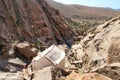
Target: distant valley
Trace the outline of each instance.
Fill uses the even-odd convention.
[[[73,30],[77,32],[79,35],[83,35],[85,32],[86,31],[92,28],[96,27],[101,24],[102,24],[107,21],[114,17],[119,15],[120,13],[120,11],[109,8],[94,7],[90,7],[81,5],[72,4],[70,5],[64,4],[57,2],[56,2],[52,0],[46,0],[49,5],[54,8],[60,12],[62,16],[64,21],[73,28]]]
[[[120,10],[119,8],[119,11],[113,10],[115,9],[107,8],[93,7],[84,6],[80,5],[74,5],[76,4],[70,5],[68,5],[56,2],[52,0],[47,0],[48,4],[49,4],[56,9],[59,10],[62,15],[69,18],[79,18],[77,19],[81,18],[79,19],[84,18],[92,19],[90,18],[94,19],[107,18],[108,18],[108,19],[112,17],[114,17],[120,14],[120,12],[119,13]]]

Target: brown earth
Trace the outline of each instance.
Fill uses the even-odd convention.
[[[92,7],[80,5],[71,4],[73,5],[68,5],[53,1],[54,0],[46,0],[51,6],[60,11],[60,13],[64,16],[68,18],[81,18],[79,20],[82,18],[94,18],[92,19],[96,18],[94,19],[100,18],[104,18],[102,19],[107,18],[114,17],[120,14],[120,12],[116,10],[108,8],[94,7]]]

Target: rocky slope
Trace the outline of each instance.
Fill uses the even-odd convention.
[[[73,35],[74,35],[72,31],[67,24],[66,24],[62,21],[61,16],[60,16],[58,11],[51,7],[43,0],[0,0],[0,42],[1,40],[0,47],[0,51],[1,53],[6,52],[11,48],[11,43],[13,43],[16,41],[20,42],[25,41],[31,42],[32,43],[36,43],[36,44],[41,42],[45,43],[49,45],[54,44],[66,44],[70,46],[70,45],[72,41]],[[5,50],[2,49],[6,48],[5,49]]]
[[[0,42],[1,40],[0,47],[0,80],[34,80],[39,80],[37,79],[46,80],[94,80],[92,79],[99,80],[120,80],[120,26],[120,17],[115,18],[96,28],[90,30],[84,38],[80,36],[75,40],[78,40],[76,44],[72,46],[71,52],[67,53],[65,59],[65,54],[62,61],[63,65],[57,64],[60,66],[65,66],[65,69],[56,69],[55,66],[51,66],[46,63],[42,65],[48,65],[44,67],[46,68],[39,69],[35,71],[33,71],[33,67],[31,67],[31,59],[33,63],[38,58],[40,58],[43,54],[45,58],[42,57],[41,59],[46,60],[50,62],[49,58],[53,58],[53,61],[56,57],[53,56],[61,57],[54,53],[60,53],[61,49],[65,49],[66,45],[63,46],[59,45],[57,49],[53,49],[54,47],[49,51],[49,50],[41,52],[34,47],[41,46],[41,42],[47,44],[47,46],[53,44],[66,44],[69,46],[71,45],[74,34],[67,24],[64,23],[61,18],[58,11],[49,6],[45,1],[41,0],[0,0]],[[50,53],[51,51],[51,55],[49,55],[47,60],[44,54],[46,53],[46,54]],[[32,44],[36,44],[38,46],[36,46]],[[59,50],[60,46],[61,48],[59,52]],[[37,56],[38,57],[34,58],[33,57]],[[72,73],[70,72],[73,71]]]
[[[95,71],[102,74],[107,76],[113,79],[114,80],[119,80],[120,78],[119,76],[120,72],[119,73],[120,66],[120,43],[119,45],[120,41],[120,17],[116,18],[115,18],[98,27],[97,28],[92,30],[88,32],[87,36],[86,36],[79,42],[78,40],[77,44],[72,46],[72,54],[75,55],[75,59],[80,60],[82,60],[82,67],[81,67],[84,72],[93,72]]]
[[[44,50],[47,47],[53,44],[59,45],[60,44],[64,44],[70,46],[71,46],[73,39],[74,34],[72,30],[70,28],[61,18],[58,11],[47,4],[46,1],[42,0],[0,0],[0,75],[0,80],[4,79],[5,80],[12,80],[19,77],[17,72],[22,71],[22,69],[26,67],[31,62],[32,58],[36,56],[40,50]]]

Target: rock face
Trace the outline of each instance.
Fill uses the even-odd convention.
[[[65,80],[113,80],[103,75],[96,73],[90,73],[80,74],[73,72],[68,76],[67,77]]]
[[[31,50],[33,49],[30,48],[30,44],[28,42],[25,42],[17,44],[17,47],[20,52],[28,58],[31,58],[37,56],[37,53]]]
[[[25,63],[21,60],[19,58],[15,58],[15,59],[1,60],[0,63],[0,71],[4,72],[14,72],[21,71],[26,65],[26,63]],[[0,73],[1,75],[1,72]]]
[[[72,46],[72,53],[75,54],[76,54],[76,58],[79,60],[82,60],[82,67],[85,72],[88,71],[93,71],[101,67],[105,66],[109,64],[118,63],[120,62],[120,17],[116,17],[118,18],[115,18],[109,21],[93,30],[89,31],[87,35],[77,44]],[[119,73],[117,72],[116,72],[117,74]],[[114,75],[115,74],[111,75],[114,76]]]
[[[113,79],[114,80],[120,80],[120,63],[114,63],[103,67],[96,70],[95,72],[102,74]]]
[[[22,80],[52,80],[52,73],[53,67],[49,66],[50,67],[46,67],[41,70],[36,71],[32,72],[29,71],[29,72],[26,70],[25,69],[22,76],[20,77],[24,79],[20,79]],[[19,78],[18,80],[20,80]]]
[[[18,80],[20,73],[0,73],[0,80]]]
[[[21,42],[26,40],[26,41],[34,43],[39,41],[42,42],[43,42],[49,45],[54,44],[61,44],[66,43],[64,44],[70,45],[72,41],[73,35],[73,33],[67,24],[66,24],[62,21],[61,16],[60,16],[58,11],[51,7],[43,0],[7,0],[0,0],[0,42],[1,40],[0,47],[1,49],[5,47],[4,46],[8,45],[7,46],[6,52],[7,50],[11,44],[13,42],[17,40]]]

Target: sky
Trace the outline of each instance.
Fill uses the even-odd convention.
[[[87,6],[100,7],[104,7],[116,9],[120,9],[120,0],[53,0],[59,2],[66,4],[78,4]]]

